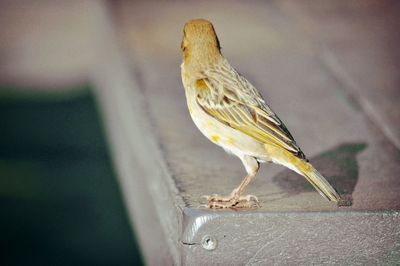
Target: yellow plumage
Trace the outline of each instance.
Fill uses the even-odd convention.
[[[243,77],[234,69],[230,65],[220,52],[219,42],[211,23],[202,19],[186,22],[184,29],[184,37],[182,41],[183,62],[181,67],[182,73],[182,79],[191,116],[195,124],[205,136],[218,145],[222,146],[226,150],[238,156],[242,161],[248,174],[241,184],[228,197],[210,196],[208,206],[212,208],[241,207],[251,206],[250,201],[258,203],[254,196],[242,197],[243,190],[256,174],[259,168],[259,162],[274,162],[285,166],[304,176],[323,196],[332,201],[337,201],[341,198],[337,193],[317,170],[312,167],[290,133],[282,122],[266,103],[260,93]]]

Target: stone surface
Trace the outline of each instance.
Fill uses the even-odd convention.
[[[379,1],[369,1],[317,1],[281,1],[277,2],[285,14],[292,19],[301,30],[305,31],[314,43],[318,43],[321,59],[335,76],[341,81],[371,120],[379,126],[381,131],[400,149],[400,123],[396,122],[400,120],[400,110],[399,106],[400,90],[399,72],[400,66],[400,54],[398,50],[400,43],[400,36],[397,29],[400,25],[400,2],[387,0]]]
[[[352,94],[352,90],[324,60],[324,50],[308,31],[287,15],[287,10],[277,3],[219,1],[211,2],[199,1],[195,4],[183,2],[156,2],[134,3],[121,1],[113,7],[115,19],[122,45],[130,54],[133,64],[132,72],[142,96],[136,99],[130,98],[128,91],[115,104],[136,104],[136,113],[150,125],[145,139],[154,138],[157,145],[148,151],[142,147],[139,157],[152,156],[154,167],[165,167],[164,175],[146,176],[161,225],[174,244],[180,248],[177,264],[242,264],[257,265],[291,263],[370,264],[394,262],[399,259],[399,192],[400,157],[399,151],[377,123],[361,108],[357,97],[363,93]],[[215,193],[226,194],[239,184],[245,173],[241,163],[204,138],[191,121],[186,106],[184,92],[180,79],[180,45],[183,24],[190,18],[203,17],[213,22],[220,39],[224,54],[236,68],[260,90],[270,105],[285,123],[307,156],[341,193],[348,194],[354,199],[352,206],[339,208],[323,199],[300,177],[281,167],[273,165],[264,165],[254,182],[249,185],[247,192],[258,196],[261,203],[261,209],[242,211],[213,211],[199,209],[202,195]],[[218,242],[213,251],[201,248],[208,235]],[[120,116],[129,124],[130,112],[120,112]],[[173,200],[176,207],[168,210],[167,200]],[[178,230],[180,234],[177,243],[174,233]],[[153,158],[151,153],[157,150],[158,155]]]

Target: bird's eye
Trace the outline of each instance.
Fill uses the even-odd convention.
[[[181,50],[184,52],[186,49],[185,45],[184,47],[184,42],[182,39],[181,46]]]

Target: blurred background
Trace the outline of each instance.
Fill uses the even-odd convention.
[[[98,55],[104,51],[103,44],[98,44],[107,32],[102,25],[109,8],[107,2],[87,1],[1,1],[0,6],[0,210],[0,265],[141,265],[142,260],[121,194],[120,188],[111,159],[104,127],[96,96],[97,87],[94,83],[93,73],[98,61]]]
[[[282,58],[295,57],[290,51],[300,49],[310,56],[318,57],[349,89],[343,93],[375,123],[395,147],[400,148],[400,100],[399,57],[400,33],[399,29],[400,2],[395,0],[339,1],[153,1],[15,1],[1,0],[0,5],[0,226],[1,265],[141,265],[143,261],[123,197],[110,151],[100,104],[97,97],[99,87],[111,90],[124,70],[140,85],[147,86],[146,80],[153,79],[161,84],[166,79],[173,79],[180,86],[180,46],[182,26],[188,19],[202,17],[213,21],[221,40],[224,54],[236,65],[241,65],[245,76],[252,78],[251,65],[263,65],[265,71],[273,71],[274,66],[260,59],[266,57],[278,65]],[[171,76],[155,76],[154,66],[172,69]],[[306,70],[297,68],[295,78],[307,79]],[[114,60],[123,59],[129,69],[120,69]],[[280,72],[275,82],[291,78]]]

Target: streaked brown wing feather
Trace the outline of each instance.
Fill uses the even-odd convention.
[[[232,68],[227,69],[224,68],[212,70],[206,73],[201,83],[206,85],[206,89],[203,87],[198,89],[197,102],[207,113],[221,122],[246,134],[261,142],[272,144],[276,146],[281,147],[291,152],[299,158],[306,158],[297,145],[292,136],[280,119],[276,115],[267,105],[262,97],[256,89],[245,79],[241,76]]]

